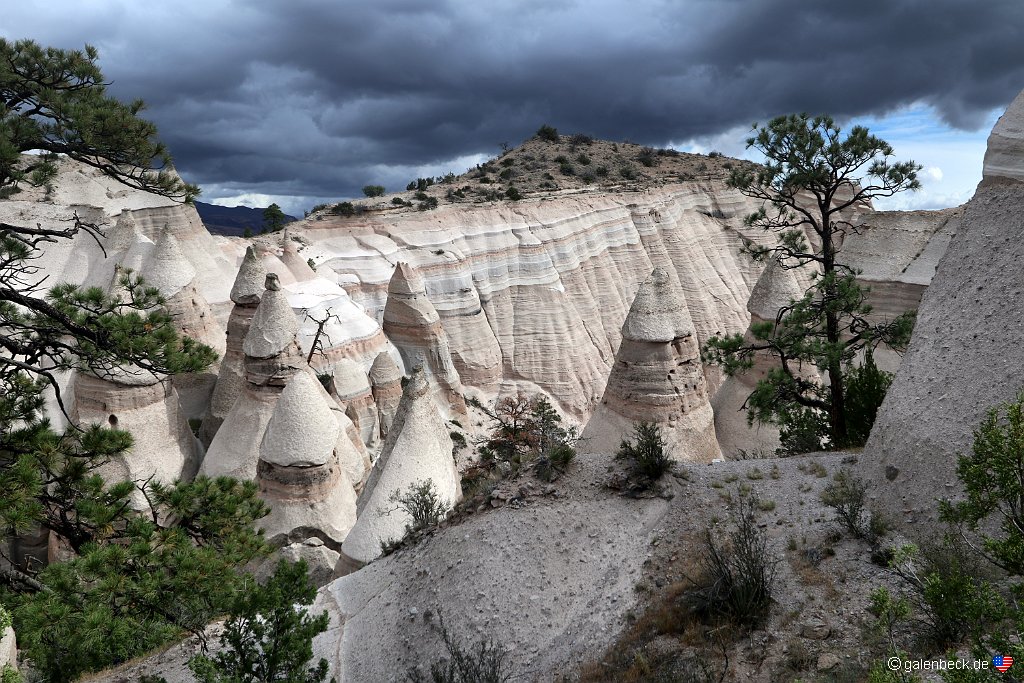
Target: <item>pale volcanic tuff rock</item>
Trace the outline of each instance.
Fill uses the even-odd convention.
[[[1024,240],[1024,178],[1015,169],[1024,168],[1024,152],[1015,136],[1024,126],[1024,93],[1017,98],[996,125],[989,140],[984,177],[973,198],[963,208],[960,224],[923,296],[910,346],[886,397],[857,468],[872,485],[869,491],[877,506],[900,523],[937,517],[936,499],[956,497],[963,488],[956,475],[957,454],[970,452],[974,431],[990,407],[1013,399],[1024,384],[1024,316],[1020,315],[1024,291]]]
[[[282,230],[281,244],[282,254],[280,258],[297,282],[309,281],[318,277],[315,271],[311,268],[306,259],[299,255],[299,250],[298,245],[292,238],[287,227]]]
[[[403,375],[393,358],[387,352],[381,352],[374,360],[369,373],[374,401],[379,415],[381,437],[385,438],[388,434],[403,393],[401,382]]]
[[[685,183],[637,193],[607,192],[527,199],[510,205],[444,205],[432,212],[381,212],[346,219],[318,214],[300,224],[319,272],[333,269],[351,297],[382,321],[395,262],[408,262],[423,278],[426,296],[440,317],[454,367],[466,387],[495,387],[502,393],[546,391],[574,418],[585,418],[601,397],[629,305],[643,279],[656,264],[670,269],[681,283],[699,340],[718,333],[742,332],[748,325],[745,304],[760,267],[739,253],[743,235],[763,243],[767,236],[743,226],[741,217],[755,208],[752,202],[717,180],[705,184]]]
[[[297,341],[298,321],[280,287],[277,276],[271,273],[266,276],[265,290],[253,315],[242,346],[245,381],[242,389],[213,439],[202,465],[202,473],[212,476],[224,475],[244,479],[255,478],[260,443],[281,392],[295,374],[305,368],[305,361]]]
[[[229,295],[234,305],[228,320],[226,338],[226,350],[221,362],[217,380],[201,426],[200,439],[208,447],[245,385],[244,355],[242,346],[263,293],[266,274],[261,260],[256,257],[254,249],[250,246],[246,252]]]
[[[270,514],[257,522],[271,543],[280,544],[298,541],[315,535],[337,549],[356,520],[356,495],[352,484],[341,467],[335,447],[341,434],[341,428],[316,378],[308,372],[298,372],[290,381],[277,402],[259,448],[258,478],[261,494],[271,508]]]
[[[441,500],[449,508],[461,498],[461,484],[452,454],[452,443],[448,430],[435,402],[424,372],[416,369],[405,388],[395,420],[358,502],[358,518],[342,547],[342,559],[338,567],[343,571],[351,571],[381,555],[381,542],[400,539],[410,518],[406,512],[397,509],[389,499],[395,492],[405,493],[410,486],[429,479],[433,482]]]
[[[199,290],[196,269],[181,251],[177,240],[166,226],[158,244],[140,271],[144,276],[146,284],[157,288],[165,300],[163,307],[172,318],[179,333],[212,347],[217,353],[218,359],[223,357],[225,349],[224,330],[216,320],[208,303]],[[216,363],[202,372],[176,375],[172,379],[187,416],[191,418],[200,418],[205,413],[217,377],[218,367]]]
[[[370,446],[375,445],[380,433],[378,415],[369,379],[361,365],[350,359],[344,358],[333,364],[331,371],[330,391],[337,401],[346,406],[364,444]]]
[[[681,292],[667,271],[657,267],[639,289],[622,329],[622,340],[600,405],[594,413],[582,434],[597,449],[614,451],[621,441],[632,434],[634,423],[643,421],[659,424],[673,460],[707,462],[721,455],[714,431],[714,418],[709,400],[696,334]]]
[[[1017,96],[997,122],[990,134],[983,164],[983,182],[990,184],[1005,181],[1024,181],[1024,91]]]
[[[70,416],[76,425],[97,424],[129,431],[133,438],[132,447],[124,454],[110,460],[100,471],[107,481],[145,480],[152,476],[155,481],[166,483],[193,477],[199,464],[199,446],[190,429],[172,383],[136,369],[107,374],[103,377],[77,371],[73,379],[73,405]],[[137,491],[133,496],[133,504],[144,506],[145,500]]]
[[[436,310],[427,295],[423,278],[415,268],[404,262],[398,262],[388,287],[388,299],[383,314],[383,331],[400,352],[406,367],[422,367],[430,378],[434,379],[441,390],[445,408],[449,406],[457,412],[465,413],[465,405],[461,396],[462,388],[461,380],[453,363],[447,335]]]

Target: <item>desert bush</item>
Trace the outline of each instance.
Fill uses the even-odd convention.
[[[659,427],[655,423],[641,422],[634,425],[634,431],[632,440],[622,440],[616,458],[626,460],[635,475],[653,482],[673,469],[674,464],[666,451],[666,446]]]
[[[1005,605],[991,584],[982,578],[980,565],[968,546],[958,537],[947,535],[941,543],[929,543],[920,547],[909,544],[897,549],[889,565],[910,591],[912,607],[908,615],[919,642],[915,644],[935,653],[959,644],[970,634],[1002,619],[1007,615]]]
[[[637,176],[635,169],[630,166],[624,166],[619,169],[620,176],[627,180],[635,180]]]
[[[556,479],[559,475],[565,471],[576,456],[576,452],[574,448],[566,444],[559,444],[549,449],[546,455],[540,455],[534,465],[535,472],[540,479],[550,482]]]
[[[724,156],[721,152],[712,150],[714,151],[709,152],[707,156],[710,158],[719,158]]]
[[[535,136],[540,139],[550,142],[557,143],[561,140],[557,129],[549,125],[544,124],[536,131]]]
[[[570,163],[562,163],[559,168],[560,172],[564,175],[570,176],[575,175],[575,170],[574,166]]]
[[[404,206],[406,203],[406,201],[400,197],[394,197],[391,201],[392,204],[398,206]]]
[[[445,517],[448,511],[448,506],[441,498],[432,479],[427,479],[415,482],[404,492],[397,490],[393,491],[387,500],[397,507],[385,512],[401,510],[410,516],[410,520],[405,526],[406,536],[413,534],[436,525]]]
[[[657,152],[658,151],[650,147],[643,147],[636,158],[644,167],[653,167],[658,165],[659,161]]]
[[[453,636],[449,631],[441,618],[440,630],[448,655],[447,659],[431,664],[429,677],[417,669],[412,668],[407,671],[407,682],[412,683],[507,683],[512,677],[505,649],[497,642],[492,639],[481,640],[467,646]]]
[[[744,627],[754,627],[761,623],[770,610],[778,561],[770,554],[766,534],[758,528],[755,514],[756,504],[752,498],[739,498],[735,518],[736,528],[723,543],[717,531],[706,528],[699,559],[699,574],[691,580],[692,587],[687,594],[688,601],[695,614],[707,621],[718,622],[722,621]]]
[[[591,161],[590,157],[585,154],[581,152],[576,158],[577,162],[583,165],[590,165]]]
[[[331,209],[331,213],[346,217],[350,217],[356,214],[356,206],[351,202],[346,201],[334,205]]]
[[[417,205],[417,209],[421,211],[432,210],[437,208],[439,204],[438,198],[433,196],[429,196]]]
[[[821,499],[824,504],[834,510],[838,520],[853,535],[858,538],[865,538],[868,533],[868,525],[866,503],[866,497],[867,485],[860,479],[856,477],[847,469],[843,469],[835,474],[832,482],[827,485],[822,492]]]
[[[596,175],[592,171],[588,170],[579,175],[581,181],[587,184],[591,184],[597,180]]]
[[[513,186],[510,186],[505,193],[506,197],[510,200],[515,201],[522,199],[522,196],[519,190]]]
[[[587,145],[591,145],[594,141],[592,137],[588,135],[580,133],[576,133],[571,135],[569,139],[570,144],[574,146]]]
[[[386,191],[385,187],[381,185],[366,185],[362,189],[363,194],[367,197],[376,197],[383,196]]]
[[[465,437],[461,432],[455,431],[450,431],[450,437],[453,443],[453,452],[457,453],[466,448],[467,444],[467,441]]]
[[[608,175],[609,170],[606,166],[600,165],[602,166],[597,166],[594,170],[595,174],[600,177],[604,177]]]

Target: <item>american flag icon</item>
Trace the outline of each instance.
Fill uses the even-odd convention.
[[[1014,661],[1012,656],[997,655],[993,657],[993,665],[1000,673],[1004,673],[1013,665]]]

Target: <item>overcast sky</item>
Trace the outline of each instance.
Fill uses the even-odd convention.
[[[861,0],[857,2],[809,2],[805,0],[514,0],[503,2],[444,0],[211,0],[156,3],[133,0],[9,0],[0,19],[0,35],[64,47],[96,46],[113,92],[124,99],[142,97],[185,178],[202,186],[206,201],[260,205],[275,201],[297,215],[314,204],[354,196],[368,182],[399,190],[415,176],[463,170],[499,151],[501,142],[517,144],[543,123],[604,138],[741,156],[749,124],[778,114],[805,111],[865,122],[895,146],[898,158],[912,158],[926,166],[924,192],[894,201],[890,206],[933,208],[965,202],[978,182],[986,135],[999,114],[1024,86],[1024,2],[1017,0]]]

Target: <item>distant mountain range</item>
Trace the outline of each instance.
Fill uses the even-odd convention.
[[[241,206],[231,207],[220,206],[196,201],[195,206],[204,224],[211,233],[232,236],[242,236],[247,228],[257,235],[262,230],[264,225],[263,214],[264,208],[254,208]],[[295,216],[285,215],[286,222],[291,222],[297,220]]]

